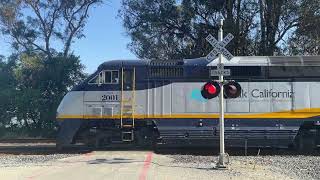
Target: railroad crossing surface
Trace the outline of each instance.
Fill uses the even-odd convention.
[[[0,174],[1,180],[40,179],[47,180],[80,179],[91,180],[111,179],[122,180],[173,180],[196,179],[217,179],[221,180],[228,179],[293,179],[283,174],[275,172],[266,167],[255,164],[233,160],[229,170],[214,170],[211,163],[191,162],[185,162],[186,160],[181,161],[173,155],[156,154],[149,151],[94,151],[88,153],[69,157],[47,162],[43,164],[35,164],[22,166],[4,167],[0,167]]]

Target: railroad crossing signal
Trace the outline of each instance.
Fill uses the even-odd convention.
[[[204,98],[210,99],[219,95],[219,125],[220,133],[219,131],[220,137],[220,151],[219,158],[216,168],[226,168],[225,159],[229,157],[225,154],[224,135],[224,97],[229,98],[235,98],[240,96],[241,92],[241,87],[238,83],[234,82],[229,82],[225,83],[223,75],[230,75],[230,69],[224,69],[222,57],[223,56],[230,61],[234,56],[224,47],[235,37],[230,33],[223,39],[223,23],[224,19],[222,17],[220,20],[219,26],[218,41],[210,34],[205,39],[213,46],[213,50],[206,56],[206,60],[209,62],[214,60],[218,54],[219,56],[219,62],[216,70],[210,70],[210,76],[219,76],[219,82],[211,81],[206,83],[202,88],[201,93]]]
[[[217,41],[210,33],[206,38],[206,40],[215,48],[206,56],[206,60],[210,62],[210,61],[214,60],[219,53],[223,54],[223,55],[226,59],[230,61],[233,57],[233,55],[224,47],[235,37],[230,33],[222,40],[224,41]]]

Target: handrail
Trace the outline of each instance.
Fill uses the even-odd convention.
[[[132,99],[133,97],[132,106],[132,116],[133,128],[135,125],[135,116],[134,118],[135,110],[135,97],[136,99],[135,95],[136,97],[135,91],[136,85],[135,74],[136,76],[135,70],[135,66],[133,69],[133,78],[132,93],[133,93],[132,96],[133,96]]]
[[[123,97],[124,99],[123,95],[124,81],[123,79],[124,75],[123,76],[124,72],[122,67],[121,70],[121,101],[120,110],[120,114],[121,128],[123,125]]]

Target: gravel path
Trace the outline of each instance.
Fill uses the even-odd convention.
[[[36,166],[44,166],[49,165],[59,159],[75,156],[80,154],[61,154],[41,155],[14,155],[0,154],[0,168],[3,167],[9,167]]]
[[[291,156],[287,155],[285,156],[277,155],[272,156],[230,156],[231,165],[231,169],[227,171],[232,176],[236,176],[244,172],[238,172],[237,169],[233,168],[234,164],[248,165],[248,168],[256,167],[257,166],[261,166],[273,172],[285,175],[291,179],[301,179],[305,180],[316,179],[320,179],[320,156],[307,156],[299,155]],[[170,155],[170,157],[174,159],[173,163],[180,164],[187,164],[195,166],[200,168],[205,167],[212,166],[215,161],[217,161],[217,157],[209,156],[182,155]]]

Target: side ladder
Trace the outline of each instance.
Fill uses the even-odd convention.
[[[129,97],[125,97],[124,92],[124,74],[125,72],[123,68],[122,68],[121,72],[122,76],[121,81],[121,102],[120,115],[121,127],[121,131],[122,141],[125,142],[132,142],[134,139],[135,118],[134,116],[135,112],[135,83],[136,85],[135,78],[135,68],[133,68],[132,79],[132,89],[128,91],[131,91],[131,95]]]

